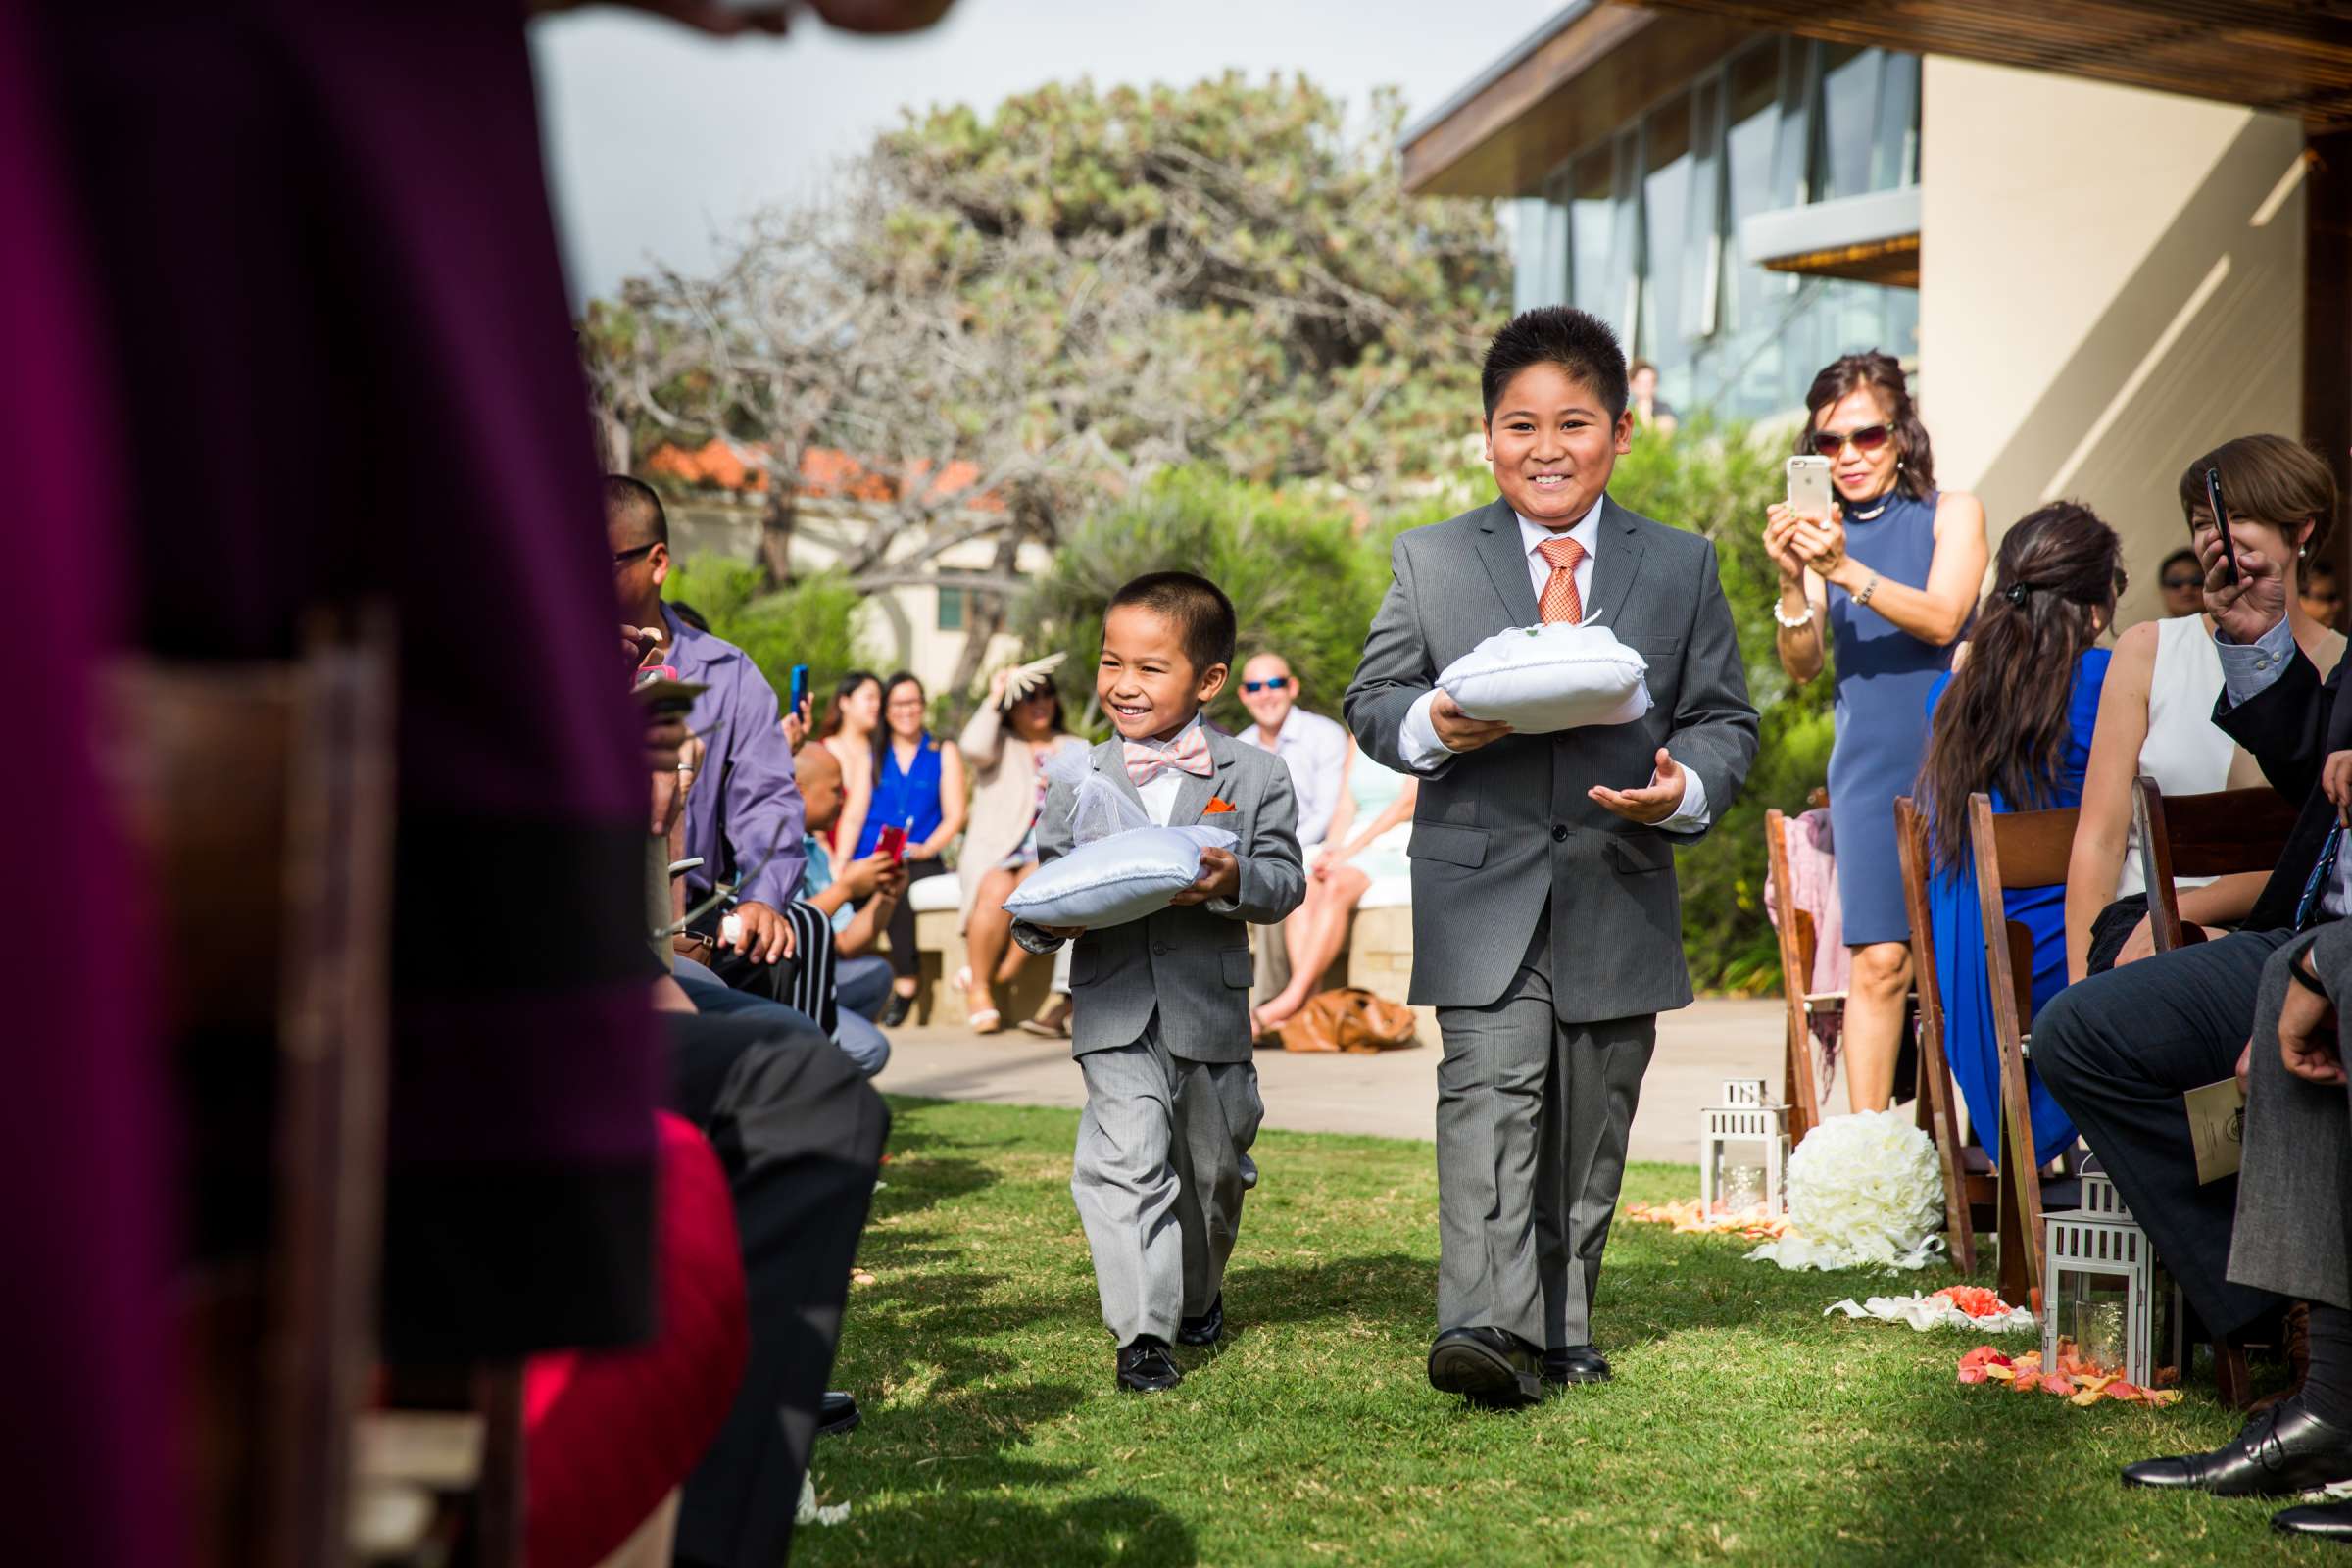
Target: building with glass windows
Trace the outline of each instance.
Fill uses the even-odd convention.
[[[1658,366],[1661,396],[1680,407],[1705,406],[1738,417],[1771,416],[1795,407],[1814,368],[1850,346],[1880,346],[1909,361],[1916,358],[1920,61],[1900,52],[1768,36],[1747,39],[1629,123],[1575,151],[1515,206],[1515,294],[1520,307],[1565,300],[1613,321],[1636,354]],[[1885,248],[1868,269],[1775,270],[1758,245],[1820,247],[1802,224],[1772,227],[1774,215],[1804,207],[1837,208],[1848,232],[1857,220]]]
[[[1806,0],[1579,0],[1407,131],[1402,154],[1408,189],[1510,199],[1519,305],[1569,301],[1611,321],[1633,354],[1656,363],[1666,402],[1746,420],[1796,416],[1813,372],[1842,352],[1882,347],[1912,367],[1942,486],[1980,493],[1996,530],[2055,495],[2086,500],[2125,533],[2134,579],[2125,616],[2152,612],[2156,562],[2184,536],[2174,485],[2187,460],[2230,436],[2261,429],[2302,436],[2352,480],[2352,20],[2291,0],[2085,0],[2024,11],[1992,0],[1910,0],[1879,8],[1824,7]]]

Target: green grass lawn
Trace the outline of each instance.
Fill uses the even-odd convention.
[[[2139,1456],[2212,1446],[2237,1427],[2202,1382],[2168,1411],[1957,1386],[1952,1369],[1972,1336],[1821,1317],[1833,1299],[1950,1284],[1954,1275],[1791,1274],[1740,1259],[1745,1244],[1622,1223],[1612,1235],[1596,1331],[1618,1378],[1509,1415],[1476,1412],[1427,1387],[1422,1364],[1434,1327],[1436,1171],[1428,1144],[1268,1132],[1254,1151],[1262,1172],[1226,1285],[1228,1339],[1220,1352],[1181,1352],[1188,1381],[1172,1395],[1117,1395],[1085,1245],[1067,1191],[1074,1112],[899,1101],[886,1178],[860,1258],[877,1282],[855,1289],[835,1386],[857,1391],[868,1415],[858,1433],[819,1443],[814,1469],[824,1499],[855,1505],[846,1524],[799,1532],[796,1564],[1469,1564],[1737,1560],[1776,1563],[2228,1563],[2339,1560],[2325,1545],[2274,1544],[2267,1504],[2127,1493],[2115,1471]],[[1650,1165],[1628,1174],[1628,1200],[1669,1200],[1696,1191],[1693,1168]]]

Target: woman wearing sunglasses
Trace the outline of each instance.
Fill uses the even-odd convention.
[[[1843,356],[1817,374],[1806,400],[1810,415],[1796,450],[1829,458],[1835,499],[1828,518],[1802,516],[1779,503],[1769,509],[1764,544],[1780,570],[1777,654],[1792,681],[1808,682],[1821,672],[1829,644],[1836,649],[1835,742],[1827,779],[1844,931],[1853,958],[1843,1032],[1849,1104],[1856,1110],[1886,1108],[1893,1099],[1895,1062],[1911,980],[1908,921],[1894,835],[1893,801],[1911,790],[1926,746],[1928,692],[1946,671],[1975,608],[1989,556],[1984,508],[1975,495],[1936,490],[1930,440],[1915,411],[1901,368],[1893,356],[1875,352]]]

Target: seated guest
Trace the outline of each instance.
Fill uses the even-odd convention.
[[[846,793],[838,762],[821,743],[809,743],[796,755],[796,770],[808,818],[807,866],[800,892],[801,906],[815,910],[828,924],[834,956],[833,996],[840,1013],[835,1038],[871,1076],[879,1072],[889,1054],[888,1039],[875,1024],[890,1000],[892,964],[874,950],[902,904],[907,881],[907,869],[881,852],[847,863],[837,877],[822,833],[837,822]]]
[[[968,963],[958,978],[965,989],[968,1021],[975,1033],[993,1034],[1003,1026],[993,988],[1011,982],[1030,954],[1010,940],[1011,917],[1003,907],[1004,901],[1037,867],[1036,830],[1048,784],[1042,770],[1044,761],[1063,746],[1083,744],[1067,733],[1061,702],[1050,670],[1004,670],[993,677],[987,698],[962,730],[957,744],[974,782],[966,837],[957,867]],[[1070,1005],[1065,991],[1040,1020],[1054,1032],[1063,1033]]]
[[[783,911],[792,902],[803,868],[803,810],[773,689],[743,651],[684,622],[660,597],[670,568],[666,515],[657,493],[632,477],[609,475],[603,496],[614,584],[624,624],[646,632],[643,668],[671,670],[678,680],[705,686],[688,714],[688,727],[710,747],[704,772],[715,775],[715,786],[691,790],[686,805],[685,854],[704,862],[686,875],[689,906],[703,905],[720,879],[736,885],[739,932],[720,945],[721,911],[710,910],[695,926],[715,938],[710,965],[726,983],[773,986],[772,967],[791,955],[791,927]]]
[[[843,675],[828,706],[818,737],[839,762],[845,782],[846,802],[840,820],[825,837],[829,846],[846,852],[856,847],[872,803],[875,739],[881,728],[882,680],[876,673],[857,668]]]
[[[2000,1074],[1978,883],[1968,825],[1971,794],[1987,792],[1996,812],[2063,808],[2077,804],[2110,654],[2095,645],[2110,623],[2124,581],[2116,533],[2085,507],[2059,501],[2027,515],[2006,532],[1997,554],[1994,582],[1952,672],[1937,676],[1929,695],[1930,729],[1917,791],[1928,825],[1933,870],[1930,899],[1938,981],[1945,1009],[1945,1050],[1978,1141],[1997,1159],[2001,1122]],[[2063,887],[2012,889],[2003,896],[2006,916],[2034,932],[2033,1000],[2037,1008],[2065,985]],[[2052,1159],[2075,1142],[2075,1130],[2027,1065],[2037,1163]]]
[[[2347,1104],[2343,1000],[2352,1000],[2352,923],[2338,921],[2296,939],[2271,956],[2262,973],[2253,1034],[2239,1071],[2247,1086],[2244,1141],[2227,1272],[2232,1287],[2308,1302],[2308,1363],[2301,1386],[2283,1401],[2255,1413],[2235,1440],[2211,1453],[2142,1461],[2124,1470],[2126,1483],[2145,1487],[2200,1490],[2222,1495],[2280,1496],[2352,1479],[2352,1266],[2344,1181],[2352,1166],[2352,1107]],[[2352,1501],[2287,1508],[2272,1520],[2278,1531],[2352,1543]],[[2339,777],[2352,777],[2352,754],[2339,754],[2347,765]],[[2339,808],[2350,798],[2340,786],[2334,792]]]
[[[2139,839],[2132,825],[2132,784],[2137,775],[2150,775],[2169,798],[2255,786],[2261,781],[2251,758],[2213,722],[2213,709],[2223,690],[2223,675],[2199,583],[2196,600],[2201,612],[2134,626],[2120,638],[2103,691],[2069,874],[2066,906],[2068,976],[2073,980],[2151,954]],[[2297,646],[2319,668],[2332,668],[2346,641],[2298,603],[2299,584],[2325,535],[2316,532],[2292,547],[2278,528],[2249,519],[2245,524],[2281,568],[2288,584],[2288,617]],[[2297,517],[2323,516],[2331,507],[2330,495],[2316,486],[2328,476],[2299,447],[2287,446],[2288,458],[2263,443],[2247,449],[2241,466],[2262,475],[2260,491],[2278,513]],[[2176,879],[2181,918],[2215,935],[2243,921],[2260,892],[2263,872],[2223,877]],[[2194,566],[2193,551],[2166,560],[2168,578]]]
[[[853,844],[855,858],[874,855],[887,828],[904,830],[903,862],[910,882],[950,874],[943,856],[962,831],[969,808],[961,754],[953,742],[942,742],[927,731],[925,691],[919,677],[902,670],[883,684],[881,704],[883,725],[873,739],[871,807]],[[919,988],[920,962],[911,902],[901,900],[887,922],[893,982],[882,1024],[894,1028],[906,1019]]]
[[[2202,614],[2204,610],[2203,588],[2204,572],[2193,549],[2183,546],[2166,557],[2159,567],[2159,584],[2165,618],[2176,618]]]
[[[2209,1333],[2235,1340],[2280,1306],[2276,1296],[2234,1283],[2226,1274],[2237,1187],[2234,1178],[2199,1184],[2181,1103],[2183,1093],[2230,1075],[2252,1029],[2264,964],[2298,932],[2343,916],[2352,857],[2341,857],[2337,808],[2320,787],[2328,754],[2352,746],[2352,707],[2334,703],[2341,663],[2326,679],[2293,636],[2285,562],[2271,551],[2325,536],[2333,519],[2336,493],[2324,463],[2285,438],[2250,435],[2228,443],[2188,466],[2180,490],[2192,518],[2226,686],[2215,720],[2252,754],[2272,786],[2303,805],[2296,828],[2253,907],[2236,932],[2089,977],[2058,994],[2035,1019],[2032,1054],[2044,1083],[2081,1131]],[[2221,469],[2240,575],[2226,581],[2218,529],[2205,510],[2203,472],[2210,466]],[[2300,471],[2291,487],[2278,476]]]
[[[1254,1012],[1253,1028],[1260,1035],[1279,1029],[1312,999],[1321,977],[1347,945],[1355,908],[1375,881],[1411,876],[1407,851],[1420,781],[1388,769],[1369,757],[1358,757],[1348,765],[1349,801],[1342,808],[1344,828],[1353,826],[1342,843],[1327,843],[1310,856],[1304,904],[1284,924],[1290,943],[1287,984]]]
[[[2343,615],[2344,595],[2333,564],[2323,558],[2314,558],[2306,563],[2299,589],[2299,605],[2305,614],[2331,630],[2340,629]]]
[[[1356,814],[1348,785],[1355,763],[1353,741],[1340,723],[1298,707],[1302,688],[1285,658],[1277,652],[1261,652],[1243,665],[1240,700],[1254,721],[1238,736],[1243,743],[1273,751],[1289,767],[1299,809],[1298,835],[1301,851],[1310,866],[1324,844],[1346,839]],[[1308,902],[1283,923],[1280,941],[1261,941],[1259,965],[1270,1006],[1283,995],[1300,967],[1302,951],[1314,945],[1323,921],[1309,915],[1316,894],[1310,883]],[[1304,982],[1311,987],[1322,968],[1316,965]],[[1287,1019],[1295,1004],[1280,1012]]]

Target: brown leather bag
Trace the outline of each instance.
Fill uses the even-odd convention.
[[[1408,1006],[1377,997],[1368,991],[1351,987],[1328,990],[1314,997],[1278,1030],[1284,1049],[1293,1052],[1344,1052],[1364,1054],[1417,1046],[1416,1017]]]

